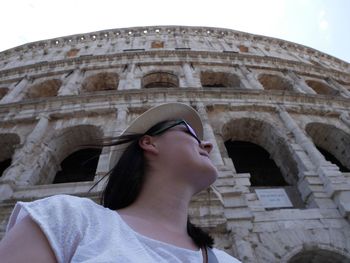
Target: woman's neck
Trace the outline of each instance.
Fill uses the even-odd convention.
[[[185,187],[174,184],[166,181],[158,182],[148,180],[144,184],[142,190],[134,203],[125,208],[118,210],[118,212],[127,224],[137,232],[146,236],[162,241],[182,247],[195,250],[198,249],[188,235],[187,231],[188,209],[189,204],[192,194],[190,190]]]

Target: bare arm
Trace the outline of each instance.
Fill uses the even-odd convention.
[[[41,230],[37,224],[28,216],[26,216],[19,222],[6,234],[4,238],[0,243],[0,261],[3,263],[20,263],[25,262],[48,263],[55,263],[57,262],[53,251],[46,237]]]

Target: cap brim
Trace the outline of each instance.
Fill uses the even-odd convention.
[[[182,103],[166,103],[152,108],[148,110],[135,119],[129,126],[122,134],[127,134],[144,133],[152,127],[158,123],[163,121],[170,120],[184,119],[195,131],[198,138],[203,139],[203,127],[202,122],[199,115],[193,108],[186,104]]]

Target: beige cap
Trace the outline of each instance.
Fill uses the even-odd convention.
[[[124,130],[122,134],[144,133],[152,127],[158,123],[168,120],[173,120],[182,119],[186,121],[194,130],[199,139],[203,140],[203,126],[199,115],[193,108],[186,104],[182,103],[166,103],[152,108],[148,110],[142,114],[132,122],[126,130]]]

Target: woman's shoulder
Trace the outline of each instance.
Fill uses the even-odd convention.
[[[242,263],[239,260],[233,257],[227,253],[222,250],[214,248],[212,249],[219,262],[226,263]]]

